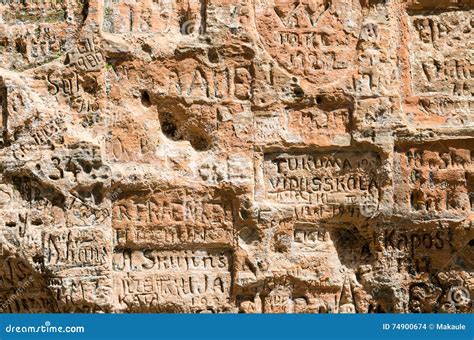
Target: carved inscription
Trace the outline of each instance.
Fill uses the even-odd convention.
[[[11,69],[22,70],[52,62],[62,56],[66,51],[72,47],[72,43],[76,34],[83,22],[85,12],[83,8],[88,6],[86,1],[47,0],[43,1],[31,0],[20,1],[14,0],[1,0],[0,5],[0,15],[2,19],[0,25],[0,52],[3,56],[0,61],[0,66]]]
[[[295,225],[293,233],[293,241],[296,248],[305,251],[312,251],[327,252],[332,250],[332,243],[329,231],[324,228],[306,227],[299,226]]]
[[[121,278],[114,277],[114,291],[116,295],[117,302],[122,306],[125,311],[143,310],[160,311],[180,311],[185,312],[205,310],[209,308],[224,311],[228,308],[230,282],[231,282],[230,274],[220,272],[212,273],[181,274],[175,275],[158,274],[142,276],[132,275]]]
[[[114,271],[121,271],[125,272],[132,271],[140,272],[167,271],[185,271],[185,272],[213,270],[229,270],[230,266],[230,257],[228,253],[216,251],[166,251],[150,249],[144,250],[129,250],[115,251],[113,267]]]
[[[415,312],[472,313],[474,255],[473,0],[245,0],[0,0],[0,102],[2,134],[0,143],[0,313],[400,313]]]
[[[458,141],[448,142],[434,142],[430,144],[399,148],[398,159],[401,175],[395,195],[400,211],[410,212],[427,217],[455,215],[466,215],[470,210],[470,205],[467,178],[466,174],[472,171],[472,151],[473,147],[472,140],[467,140],[463,142]]]
[[[472,18],[474,11],[449,11],[436,15],[410,15],[410,21],[412,52],[411,56],[413,80],[413,87],[416,94],[444,94],[459,97],[471,97],[474,92],[474,81],[472,77],[474,65],[472,54],[465,42],[469,40],[474,29]]]
[[[80,229],[75,228],[71,229],[62,229],[50,232],[43,233],[43,244],[45,263],[51,267],[55,267],[59,269],[74,268],[107,266],[110,258],[110,252],[109,247],[103,240],[107,238],[101,230],[93,229]]]
[[[377,169],[380,165],[380,158],[374,153],[367,152],[353,153],[335,151],[331,153],[281,154],[265,154],[263,168],[265,198],[279,203],[299,203],[303,202],[326,206],[333,204],[351,204],[365,197],[370,197],[377,201],[381,190],[381,184],[377,174]]]
[[[5,313],[43,313],[58,312],[57,303],[51,293],[48,289],[47,284],[33,269],[28,262],[23,259],[12,256],[7,257],[0,257],[0,312]]]
[[[225,252],[211,252],[203,250],[189,251],[158,251],[151,249],[140,250],[116,252],[114,256],[114,271],[121,274],[114,275],[114,289],[115,297],[120,305],[129,310],[136,308],[144,308],[148,310],[165,311],[167,307],[180,308],[184,311],[195,311],[210,308],[226,308],[229,302],[231,278],[230,267],[232,263],[230,254]]]
[[[440,224],[415,228],[406,226],[390,227],[386,227],[372,233],[371,238],[367,238],[368,244],[361,248],[361,252],[372,252],[376,249],[381,249],[391,255],[383,260],[379,260],[379,265],[384,266],[391,271],[396,272],[405,272],[415,275],[421,273],[430,273],[444,269],[456,263],[460,263],[465,262],[467,266],[472,266],[472,261],[468,259],[469,255],[469,251],[460,251],[464,246],[463,238],[468,238],[473,236],[473,230],[460,228],[455,226],[444,226]],[[452,254],[458,254],[454,257]]]
[[[110,312],[110,302],[112,295],[112,281],[107,276],[78,277],[53,277],[48,279],[48,287],[53,293],[55,298],[59,301],[58,306],[60,312],[65,313],[97,313]]]
[[[348,145],[350,142],[350,114],[349,109],[326,110],[315,107],[310,108],[304,108],[299,110],[289,109],[280,110],[278,115],[256,115],[254,121],[256,133],[256,140],[259,144],[276,143],[283,141],[294,144],[312,144],[320,146],[339,145]]]
[[[139,196],[116,201],[113,208],[113,223],[116,245],[132,244],[143,246],[149,244],[162,247],[178,247],[186,245],[212,244],[221,245],[231,245],[233,241],[233,217],[232,208],[229,203],[220,201],[211,197],[191,195],[178,190],[151,195],[146,202]]]
[[[64,21],[66,16],[67,4],[67,0],[47,0],[43,1],[29,0],[22,1],[12,0],[0,0],[0,6],[5,5],[3,17],[6,22],[11,23],[21,22],[26,23],[36,22],[38,21],[51,22]]]
[[[203,18],[202,14],[206,9],[206,2],[197,0],[175,1],[160,1],[156,0],[148,2],[140,2],[132,3],[122,0],[105,0],[102,14],[103,22],[102,29],[106,32],[117,34],[136,33],[163,32],[178,32],[183,35],[190,35],[194,33],[204,33],[206,25],[205,16]]]
[[[230,307],[232,257],[233,233],[233,217],[232,208],[229,202],[223,201],[214,193],[189,193],[184,190],[170,190],[157,193],[140,195],[123,195],[115,201],[113,209],[113,221],[115,249],[113,258],[114,286],[114,297],[123,310],[178,311],[196,312],[201,310],[224,311]]]
[[[360,25],[361,20],[360,9],[355,3],[348,3],[341,1],[334,1],[320,0],[312,2],[276,2],[275,6],[270,6],[264,1],[257,1],[256,23],[263,44],[282,67],[296,75],[304,76],[311,81],[326,82],[331,75],[343,74],[354,66],[356,39],[353,33]]]
[[[102,53],[97,46],[97,42],[95,42],[93,38],[89,37],[84,39],[75,49],[74,51],[68,54],[68,58],[67,62],[75,66],[78,70],[83,71],[96,71],[100,70],[103,66],[104,62],[104,58]]]
[[[467,98],[442,97],[432,96],[427,96],[425,97],[420,97],[418,101],[418,108],[417,112],[408,111],[407,115],[416,125],[425,127],[429,126],[438,127],[471,127],[474,123],[474,100]]]

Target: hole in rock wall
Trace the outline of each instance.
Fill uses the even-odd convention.
[[[166,112],[160,115],[160,119],[161,129],[164,135],[168,138],[174,141],[177,141],[181,139],[178,136],[178,132],[176,124],[171,113]]]
[[[149,93],[145,90],[141,91],[141,102],[144,107],[150,107],[152,104]]]

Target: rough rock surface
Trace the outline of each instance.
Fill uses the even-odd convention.
[[[473,312],[471,297],[474,293],[474,79],[474,5],[472,0],[142,0],[0,0],[0,105],[3,131],[0,148],[0,307],[2,312],[213,312],[272,313]]]

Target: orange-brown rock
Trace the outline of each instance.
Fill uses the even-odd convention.
[[[2,129],[0,150],[0,311],[4,312],[342,313],[473,312],[474,277],[474,155],[473,66],[474,6],[471,1],[397,0],[169,0],[80,0],[0,0],[0,101]]]

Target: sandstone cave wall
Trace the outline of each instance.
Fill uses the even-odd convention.
[[[0,100],[2,131],[0,150],[0,304],[1,312],[214,312],[275,313],[472,312],[474,253],[474,79],[474,5],[472,0],[237,0],[44,0],[0,0]]]

